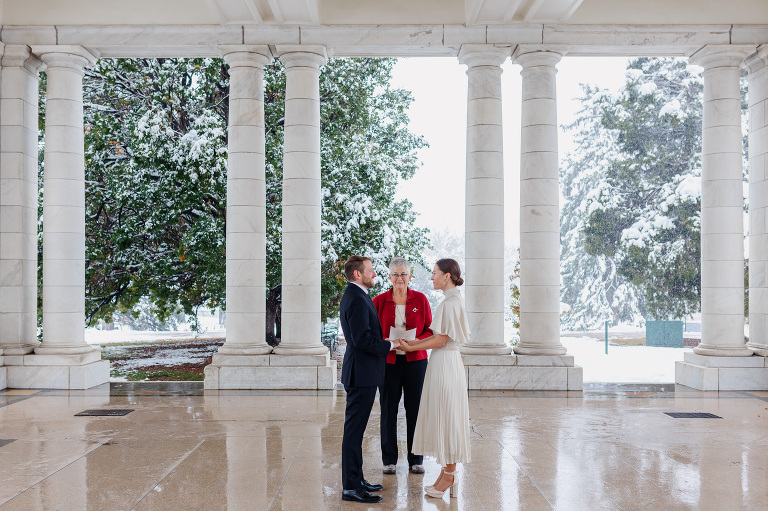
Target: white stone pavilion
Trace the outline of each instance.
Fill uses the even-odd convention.
[[[69,0],[0,0],[0,388],[86,389],[109,381],[109,363],[84,341],[85,206],[82,89],[83,69],[101,58],[222,56],[231,72],[227,217],[227,340],[205,372],[206,389],[244,388],[331,389],[336,381],[336,368],[320,339],[320,141],[318,76],[329,56],[445,56],[468,68],[466,182],[466,303],[473,335],[464,353],[470,389],[582,389],[582,371],[559,341],[560,251],[556,82],[557,64],[565,56],[684,56],[704,68],[702,204],[702,343],[677,366],[677,383],[703,390],[768,390],[768,1],[701,2],[697,0],[411,0],[406,1],[342,0]],[[287,79],[284,150],[282,343],[273,350],[265,341],[265,201],[263,68],[277,57],[285,64]],[[501,66],[508,58],[522,68],[522,154],[506,154],[521,161],[521,340],[513,353],[503,340],[504,280],[503,149]],[[40,71],[47,72],[44,204],[43,341],[36,339],[38,84]],[[749,72],[750,344],[743,337],[743,296],[744,290],[742,161],[739,78],[742,68]]]

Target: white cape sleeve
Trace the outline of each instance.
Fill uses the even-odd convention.
[[[439,305],[436,311],[430,328],[436,334],[446,335],[452,340],[459,345],[463,345],[467,343],[471,335],[465,310],[459,299],[445,299]]]

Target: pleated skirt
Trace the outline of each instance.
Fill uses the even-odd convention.
[[[465,369],[458,346],[451,341],[443,348],[433,349],[427,366],[413,442],[412,453],[435,457],[438,464],[467,463],[471,461],[468,397]]]

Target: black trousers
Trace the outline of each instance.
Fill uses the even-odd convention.
[[[342,443],[342,477],[343,489],[348,490],[356,489],[362,487],[363,469],[362,442],[366,426],[370,416],[376,393],[376,387],[345,387],[347,395],[344,429]]]
[[[405,356],[397,355],[395,364],[386,364],[384,384],[379,388],[381,412],[380,428],[381,436],[382,461],[384,465],[397,464],[398,456],[397,433],[397,417],[400,400],[403,395],[406,415],[408,460],[409,467],[414,465],[423,463],[423,456],[412,454],[413,439],[428,359],[407,362]]]

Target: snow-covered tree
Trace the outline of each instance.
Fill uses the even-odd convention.
[[[603,321],[639,323],[642,317],[667,319],[683,317],[699,309],[700,205],[702,82],[699,69],[688,66],[685,60],[666,58],[637,58],[628,63],[625,87],[615,96],[589,86],[584,86],[583,107],[578,119],[567,129],[574,131],[579,149],[566,157],[561,174],[565,203],[561,222],[563,274],[562,301],[572,306],[572,313],[564,318],[564,326],[572,328],[590,328]]]
[[[89,322],[109,317],[113,311],[131,310],[143,296],[149,296],[161,321],[180,308],[191,315],[198,306],[225,307],[225,252],[228,72],[222,59],[101,59],[95,67],[87,69],[84,84],[86,164],[86,311]],[[411,177],[419,166],[415,151],[426,143],[408,131],[407,108],[412,99],[409,93],[389,86],[394,59],[331,59],[320,75],[323,212],[322,227],[323,316],[333,313],[343,287],[341,264],[353,252],[371,256],[380,266],[394,254],[417,258],[427,241],[426,232],[413,226],[415,216],[408,202],[394,200],[397,179]],[[285,75],[279,62],[265,69],[266,170],[267,188],[267,284],[270,288],[281,283],[281,184]],[[44,126],[44,108],[41,108],[41,131]],[[41,103],[45,100],[42,80]]]
[[[643,319],[671,319],[684,317],[700,309],[700,225],[702,105],[703,85],[700,68],[688,65],[685,59],[657,58],[637,58],[628,63],[625,87],[616,95],[584,85],[583,108],[578,118],[568,129],[574,131],[579,149],[566,157],[561,174],[565,203],[561,220],[563,289],[562,301],[572,306],[572,312],[564,321],[564,327],[590,328],[606,319],[637,324]],[[742,78],[742,115],[744,130],[744,168],[746,173],[746,84]]]
[[[413,98],[408,91],[390,88],[389,82],[395,59],[331,59],[323,69],[320,79],[322,183],[323,204],[322,217],[322,318],[335,314],[346,284],[343,272],[344,260],[356,253],[372,258],[377,276],[376,293],[389,286],[388,261],[396,256],[407,257],[414,263],[421,263],[421,251],[428,243],[427,230],[414,227],[416,215],[409,200],[395,201],[398,180],[411,178],[420,165],[416,150],[427,145],[425,141],[409,132],[407,109]],[[279,63],[266,72],[266,96],[274,99],[265,105],[267,133],[268,223],[276,227],[268,232],[267,270],[269,283],[280,284],[281,252],[280,232],[282,157],[282,123],[284,108],[285,73]]]

